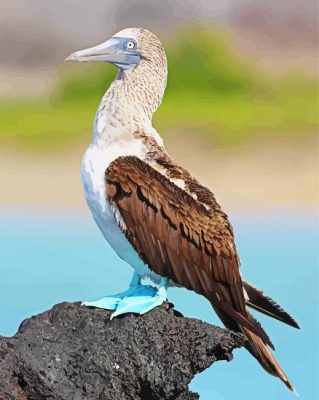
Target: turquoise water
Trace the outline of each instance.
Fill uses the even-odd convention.
[[[104,241],[88,214],[75,215],[68,211],[59,211],[27,209],[3,209],[0,213],[0,335],[13,335],[23,319],[47,309],[56,303],[63,301],[88,300],[110,293],[126,289],[132,270],[117,257]],[[262,316],[257,316],[266,328],[276,347],[276,356],[297,388],[302,399],[313,400],[319,397],[318,384],[318,232],[314,215],[303,213],[299,210],[276,210],[262,214],[237,214],[230,216],[236,231],[238,247],[243,264],[242,271],[245,277],[275,299],[295,317],[303,329],[299,331]],[[196,377],[192,383],[192,389],[199,392],[202,400],[230,400],[239,399],[282,400],[294,398],[281,382],[265,373],[246,351],[239,349],[234,352],[234,359],[231,363],[220,362]],[[206,300],[184,289],[170,289],[169,298],[184,315],[201,319],[220,325],[219,321]]]

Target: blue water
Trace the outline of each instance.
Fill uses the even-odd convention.
[[[0,335],[13,335],[23,319],[47,309],[56,303],[63,301],[88,300],[127,288],[132,270],[117,257],[104,241],[88,214],[76,215],[66,211],[55,212],[35,209],[21,210],[1,209],[0,217]],[[244,276],[275,299],[295,317],[303,329],[299,331],[262,316],[258,316],[272,338],[277,350],[276,356],[299,392],[302,399],[312,400],[319,398],[318,381],[318,340],[319,336],[318,309],[318,234],[316,220],[313,215],[296,210],[276,210],[262,214],[236,214],[231,216],[243,265],[242,270]],[[202,400],[252,400],[293,399],[292,395],[279,380],[267,375],[244,349],[234,351],[234,359],[231,363],[219,362],[195,378],[191,385],[192,389],[199,392]],[[169,298],[184,315],[197,318],[220,325],[219,321],[207,301],[194,293],[181,289],[170,289]]]

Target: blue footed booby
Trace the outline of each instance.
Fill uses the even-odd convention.
[[[260,324],[249,311],[248,306],[294,327],[299,328],[294,319],[277,304],[258,289],[242,279],[240,271],[240,261],[237,253],[231,224],[210,190],[202,185],[186,170],[174,162],[165,149],[162,139],[152,124],[152,116],[162,102],[167,80],[167,62],[165,52],[158,38],[145,28],[123,29],[102,44],[71,54],[66,61],[103,61],[115,65],[118,69],[118,75],[103,97],[96,114],[92,141],[84,155],[82,163],[82,177],[85,196],[95,221],[107,241],[119,256],[133,267],[134,272],[129,287],[125,292],[109,296],[83,305],[114,310],[113,317],[127,312],[142,314],[163,303],[167,298],[167,287],[174,285],[187,288],[207,298],[226,327],[247,337],[246,347],[266,371],[282,380],[290,390],[295,390],[269,349],[273,347],[269,337]],[[144,285],[142,279],[148,277],[155,285]]]

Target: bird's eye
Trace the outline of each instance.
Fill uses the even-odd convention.
[[[128,50],[132,50],[134,49],[136,45],[134,41],[128,41],[126,45],[126,46]]]

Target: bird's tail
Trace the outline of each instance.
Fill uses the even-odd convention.
[[[254,356],[265,370],[269,373],[280,378],[288,388],[292,391],[298,396],[298,394],[296,390],[283,370],[280,366],[271,352],[261,338],[251,331],[245,327],[241,327],[241,329],[246,336],[248,340],[246,347],[249,352]]]
[[[227,328],[236,332],[241,332],[246,336],[247,340],[245,347],[257,360],[266,371],[272,375],[280,378],[286,386],[298,396],[298,394],[287,376],[280,366],[271,352],[268,348],[267,345],[273,348],[273,346],[270,339],[258,321],[247,311],[246,317],[252,326],[256,328],[253,333],[248,324],[243,325],[238,319],[236,320],[225,312],[213,305],[216,312]]]
[[[272,299],[264,294],[263,292],[248,282],[243,280],[244,289],[247,295],[246,304],[250,307],[264,314],[280,321],[295,328],[299,329],[299,326],[292,316],[288,314],[285,310]]]

